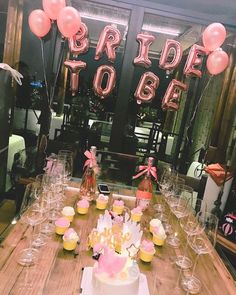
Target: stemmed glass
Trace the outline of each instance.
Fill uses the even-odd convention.
[[[188,235],[188,243],[197,255],[194,264],[191,274],[188,276],[182,276],[181,283],[182,288],[187,292],[191,294],[198,294],[201,289],[201,281],[194,275],[197,263],[200,256],[201,255],[210,253],[213,249],[215,245],[216,241],[216,236],[218,225],[218,218],[214,215],[208,212],[201,211],[197,214],[198,220],[202,225],[204,227],[204,231],[198,234],[194,235]]]
[[[190,236],[199,234],[204,231],[205,224],[200,221],[203,219],[205,218],[199,218],[200,215],[202,217],[202,215],[207,214],[206,207],[206,203],[201,199],[196,199],[195,201],[195,205],[190,214],[180,219],[180,225],[184,232],[186,233],[187,237]],[[185,270],[191,268],[192,264],[192,262],[190,258],[186,256],[188,246],[187,242],[183,251],[183,254],[177,255],[175,262],[177,266],[178,266],[183,270]],[[200,209],[201,207],[201,211],[199,211]]]
[[[35,264],[36,260],[37,260],[38,252],[39,251],[34,248],[33,247],[33,238],[35,226],[41,223],[45,220],[45,218],[41,212],[34,211],[32,210],[27,211],[22,217],[22,219],[25,223],[29,224],[32,228],[32,232],[30,235],[30,239],[29,248],[24,249],[22,250],[18,259],[18,263],[24,266],[29,266]]]
[[[65,179],[66,182],[71,179],[73,172],[73,152],[68,150],[59,150],[57,159],[63,161],[64,161],[64,165]]]

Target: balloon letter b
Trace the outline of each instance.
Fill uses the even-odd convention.
[[[64,63],[64,64],[68,69],[69,67],[70,73],[70,86],[72,93],[73,97],[75,95],[77,90],[78,90],[79,80],[79,74],[81,70],[86,68],[86,63],[81,61],[66,60]]]
[[[207,49],[201,46],[195,44],[191,47],[184,69],[184,74],[187,76],[191,76],[200,77],[202,76],[202,72],[196,68],[194,67],[199,66],[202,64],[202,56],[207,54],[208,53]]]
[[[103,52],[105,51],[108,57],[108,60],[112,62],[114,62],[116,57],[116,51],[115,53],[116,48],[120,45],[121,41],[121,35],[119,30],[113,26],[111,25],[107,25],[109,26],[104,27],[103,31],[102,31],[97,44],[95,56],[95,60],[99,60],[101,57]]]
[[[159,79],[154,73],[150,72],[145,72],[141,77],[138,85],[134,95],[136,99],[138,104],[140,104],[143,102],[149,102],[154,98],[156,89],[158,88],[159,84]]]
[[[178,66],[181,60],[182,56],[182,47],[180,43],[178,41],[167,39],[163,50],[161,54],[160,60],[159,63],[160,68],[167,70],[172,70]],[[168,57],[170,56],[171,52],[172,50],[174,53],[174,54],[171,61],[168,61]]]
[[[74,55],[78,55],[82,53],[86,53],[88,51],[89,47],[89,41],[87,37],[88,37],[88,30],[87,26],[83,23],[82,22],[79,30],[76,35],[72,36],[74,37],[69,38],[69,44],[70,52]]]
[[[93,85],[95,93],[103,99],[104,98],[110,94],[115,86],[116,80],[116,72],[113,66],[103,65],[99,67],[98,67],[97,71],[94,77]],[[108,76],[106,86],[103,90],[102,86],[102,83],[105,73]]]
[[[137,40],[139,43],[139,54],[134,60],[134,64],[137,65],[143,66],[146,68],[150,67],[152,63],[150,59],[148,57],[148,53],[150,45],[152,44],[155,39],[156,38],[152,35],[146,34],[138,34],[137,36]]]
[[[164,110],[168,110],[177,111],[179,108],[179,103],[180,97],[179,99],[180,92],[178,91],[185,91],[187,88],[187,86],[179,81],[174,79],[170,82],[170,83],[163,98],[162,103],[162,109]]]

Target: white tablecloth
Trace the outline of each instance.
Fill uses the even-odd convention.
[[[23,137],[16,135],[15,136],[14,134],[9,137],[8,155],[7,166],[6,185],[6,191],[10,189],[12,185],[11,184],[10,178],[10,174],[9,174],[12,168],[12,166],[14,159],[14,155],[18,152],[24,150],[25,150],[25,141]],[[24,155],[25,157],[25,153],[24,151]]]

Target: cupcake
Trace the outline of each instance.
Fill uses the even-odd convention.
[[[63,217],[60,218],[55,221],[55,227],[56,225],[55,229],[56,233],[60,235],[63,235],[68,228],[69,228],[70,224],[69,220],[67,218]]]
[[[141,218],[143,214],[142,212],[142,208],[139,206],[137,207],[132,209],[131,212],[131,220],[135,222],[140,222]]]
[[[75,211],[73,207],[67,206],[65,207],[64,207],[62,211],[62,215],[66,218],[67,218],[71,223],[75,214]]]
[[[119,215],[121,215],[123,213],[124,207],[124,202],[121,200],[115,200],[113,204],[112,210]]]
[[[121,233],[123,226],[123,216],[116,215],[113,217],[112,224],[112,232],[115,234]]]
[[[87,214],[89,206],[89,201],[85,199],[81,199],[81,200],[77,202],[77,212],[80,214]]]
[[[106,196],[103,194],[99,194],[98,198],[96,200],[96,208],[100,210],[102,210],[106,209],[108,201],[108,196]]]
[[[66,230],[63,236],[63,248],[70,251],[75,249],[78,241],[79,241],[79,237],[78,235],[73,228],[70,228]]]
[[[162,225],[161,221],[158,219],[152,219],[150,222],[150,229],[149,229],[152,234],[154,229],[154,228],[158,227]]]
[[[162,246],[164,243],[166,238],[166,234],[163,226],[161,225],[162,226],[154,227],[153,232],[153,243],[158,246]]]
[[[147,240],[143,240],[140,246],[139,257],[142,261],[147,262],[151,262],[155,253],[155,249],[154,244],[152,241]]]

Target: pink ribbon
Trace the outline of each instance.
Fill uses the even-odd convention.
[[[89,165],[91,164],[91,166],[97,166],[97,163],[96,158],[94,154],[87,150],[88,151],[85,151],[84,155],[88,158],[85,162],[83,169]]]
[[[153,176],[156,181],[157,181],[157,172],[156,167],[152,166],[145,166],[141,165],[140,164],[139,169],[140,172],[134,176],[133,175],[133,179],[135,179],[146,173],[149,175],[150,173]]]

